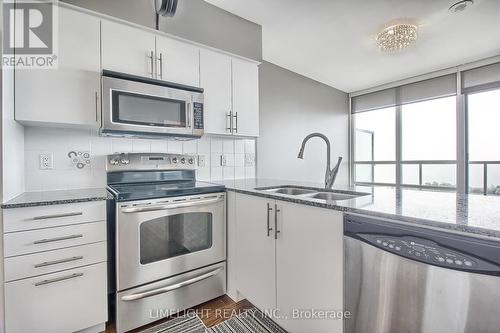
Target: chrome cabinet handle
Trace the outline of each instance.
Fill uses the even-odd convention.
[[[160,288],[143,292],[143,293],[132,294],[121,297],[121,301],[133,301],[157,295],[178,289],[195,283],[209,278],[218,274],[224,268],[220,267],[219,268],[204,274],[195,277],[181,282]]]
[[[96,124],[98,121],[99,106],[98,108],[99,101],[99,96],[97,90],[95,93],[95,105],[96,109],[95,118]]]
[[[233,128],[234,133],[238,133],[238,112],[236,112],[234,116],[233,116],[235,120],[235,125],[234,130]]]
[[[38,282],[37,282],[33,285],[37,286],[40,286],[49,284],[66,280],[75,278],[80,277],[84,275],[83,273],[75,273],[70,275],[52,279],[45,280]]]
[[[81,256],[75,256],[70,258],[57,260],[46,262],[44,262],[34,265],[34,268],[40,268],[58,264],[60,264],[74,261],[81,260],[85,257]]]
[[[163,79],[163,55],[161,52],[159,55],[158,61],[159,67],[157,76],[162,79]]]
[[[150,64],[151,70],[149,74],[150,74],[153,79],[155,75],[154,70],[154,61],[155,63],[154,51],[150,51],[150,54],[147,56],[150,60]]]
[[[226,116],[228,119],[229,117],[229,126],[227,126],[227,118],[226,121],[226,130],[230,131],[232,134],[233,128],[233,114],[231,110]]]
[[[270,236],[270,232],[274,229],[270,227],[270,212],[274,209],[269,205],[271,204],[267,203],[267,236],[268,238]]]
[[[48,239],[43,239],[32,242],[36,245],[38,244],[42,244],[49,243],[53,242],[66,240],[79,238],[83,237],[83,234],[74,234],[76,235],[71,235],[67,236],[54,238]]]
[[[275,204],[275,233],[274,237],[276,241],[278,238],[278,234],[282,231],[278,230],[278,213],[282,211],[279,209],[278,208],[277,204]]]
[[[83,212],[69,212],[71,213],[66,213],[49,215],[39,216],[33,217],[33,220],[43,220],[57,218],[67,217],[78,216],[83,215]]]
[[[142,207],[121,208],[121,212],[126,213],[130,213],[147,212],[152,211],[167,210],[181,208],[197,206],[206,205],[218,202],[224,199],[221,198],[216,198],[218,199],[203,200],[191,202],[180,203],[176,203],[161,205]]]

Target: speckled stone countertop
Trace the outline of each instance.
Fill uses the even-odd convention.
[[[105,188],[92,188],[90,189],[62,190],[52,191],[26,192],[2,204],[0,208],[4,209],[17,208],[39,206],[75,203],[82,202],[97,201],[106,200],[109,196]]]
[[[469,233],[481,236],[492,237],[500,239],[500,197],[476,195],[468,195],[446,192],[405,189],[398,190],[392,187],[338,187],[334,186],[334,190],[363,192],[369,194],[352,199],[339,201],[328,201],[293,195],[289,195],[263,191],[255,188],[265,188],[286,185],[292,185],[301,187],[322,188],[322,184],[314,184],[301,182],[263,179],[245,179],[247,180],[223,181],[219,183],[226,185],[227,190],[241,193],[252,194],[264,197],[348,212],[389,219],[414,224]]]

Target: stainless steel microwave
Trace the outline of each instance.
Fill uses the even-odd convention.
[[[203,89],[179,84],[110,71],[103,70],[102,77],[102,117],[100,133],[104,135],[151,137],[168,136],[201,137],[204,132],[204,102]]]

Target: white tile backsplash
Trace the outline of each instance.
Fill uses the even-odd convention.
[[[25,127],[25,141],[25,175],[26,191],[35,191],[97,187],[104,187],[106,183],[105,162],[105,156],[111,154],[119,152],[150,152],[201,155],[205,156],[205,167],[198,167],[197,178],[202,181],[211,181],[227,179],[255,178],[255,167],[245,167],[245,154],[255,154],[255,141],[251,139],[228,138],[205,135],[203,138],[194,140],[152,139],[119,138],[99,136],[96,130],[85,130],[32,127]],[[83,169],[77,169],[68,157],[68,152],[72,150],[91,151],[91,164]],[[52,153],[54,158],[54,170],[39,170],[39,157],[40,153]],[[220,160],[221,155],[225,155],[227,166],[221,166]]]

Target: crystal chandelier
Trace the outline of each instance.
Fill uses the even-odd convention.
[[[412,24],[403,23],[391,25],[383,29],[377,36],[376,40],[381,50],[389,52],[393,52],[398,51],[408,46],[414,42],[417,38],[417,26]]]

